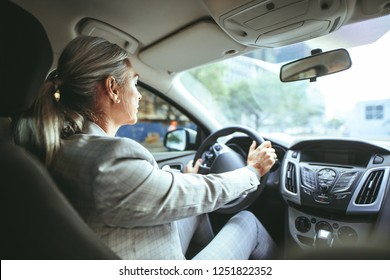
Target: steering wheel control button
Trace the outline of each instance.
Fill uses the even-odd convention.
[[[217,143],[214,147],[216,151],[221,151],[222,150],[222,146],[218,145]]]
[[[296,218],[295,222],[295,226],[298,231],[302,233],[306,233],[307,232],[311,229],[311,223],[309,219],[306,217],[304,216],[300,216]]]

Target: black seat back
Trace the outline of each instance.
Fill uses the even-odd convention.
[[[1,217],[2,224],[0,253],[2,259],[118,259],[117,255],[112,252],[83,221],[58,188],[45,167],[34,157],[21,148],[6,140],[7,137],[0,137],[0,163]],[[11,117],[26,110],[32,105],[45,78],[51,66],[53,58],[52,49],[45,31],[41,24],[30,14],[11,2],[0,0],[2,38],[1,49],[1,87],[0,117]]]

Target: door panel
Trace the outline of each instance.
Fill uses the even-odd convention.
[[[185,167],[190,160],[193,160],[195,155],[196,151],[186,151],[182,152],[175,152],[157,153],[153,153],[153,155],[158,163],[160,167],[160,168],[168,170],[168,169],[183,172]]]

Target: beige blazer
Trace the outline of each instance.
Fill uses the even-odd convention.
[[[75,135],[62,142],[61,148],[58,152],[50,168],[55,179],[69,199],[85,220],[104,242],[123,259],[184,259],[177,228],[176,220],[213,211],[228,202],[247,192],[253,191],[258,187],[259,181],[255,173],[248,168],[244,168],[218,175],[185,174],[160,170],[151,153],[141,145],[131,139],[110,137],[98,126],[90,122],[83,133]]]

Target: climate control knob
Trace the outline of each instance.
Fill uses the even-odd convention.
[[[342,243],[347,244],[352,244],[356,243],[358,239],[358,235],[356,231],[352,228],[348,226],[342,226],[344,227],[340,227],[337,233],[339,239]]]
[[[306,217],[304,216],[300,216],[296,218],[295,222],[295,226],[298,231],[302,233],[306,233],[307,232],[311,229],[311,223],[309,219]]]

